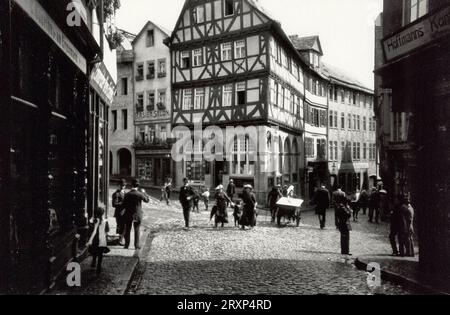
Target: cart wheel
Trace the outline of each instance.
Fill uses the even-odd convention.
[[[277,223],[278,227],[281,227],[281,216],[277,216]]]

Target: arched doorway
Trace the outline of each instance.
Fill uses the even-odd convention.
[[[123,148],[118,151],[118,155],[119,173],[122,176],[131,176],[131,169],[132,159],[131,152],[127,149]]]

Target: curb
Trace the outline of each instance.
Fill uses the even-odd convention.
[[[430,295],[445,295],[450,296],[450,293],[437,290],[431,286],[421,283],[416,280],[402,276],[393,272],[381,269],[381,279],[395,283],[406,287],[416,291],[423,292]],[[368,263],[364,261],[364,260],[360,258],[356,258],[354,263],[357,269],[366,271]]]

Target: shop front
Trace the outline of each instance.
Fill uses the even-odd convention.
[[[387,61],[376,73],[382,76],[383,88],[392,91],[391,118],[391,140],[386,147],[387,157],[381,166],[383,182],[389,186],[387,190],[398,194],[407,193],[411,195],[411,202],[416,211],[420,252],[420,263],[424,272],[438,271],[441,276],[447,273],[450,260],[450,141],[450,54],[450,28],[448,22],[450,6],[448,5],[426,15],[420,19],[382,40]],[[422,34],[420,38],[411,37],[406,42],[400,40],[420,27]]]
[[[87,220],[86,208],[92,210],[86,203],[86,194],[96,197],[86,184],[89,178],[99,177],[95,170],[88,167],[88,152],[93,150],[86,134],[100,130],[88,120],[90,96],[89,81],[90,63],[101,50],[85,26],[76,33],[60,20],[66,9],[64,1],[57,5],[46,2],[17,0],[0,2],[0,80],[0,105],[2,113],[0,127],[1,140],[0,145],[0,221],[2,228],[0,240],[0,293],[38,293],[50,287],[67,263],[77,257],[81,230],[86,228]]]

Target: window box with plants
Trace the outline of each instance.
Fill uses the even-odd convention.
[[[157,107],[159,111],[163,111],[166,110],[166,105],[164,103],[160,102],[158,104],[157,102]]]
[[[149,80],[156,78],[155,77],[154,73],[150,73],[152,74],[147,74],[146,79]]]
[[[162,73],[158,73],[158,78],[161,78],[166,77],[167,74],[164,72]]]

